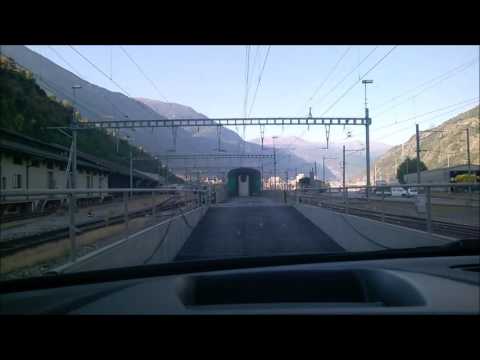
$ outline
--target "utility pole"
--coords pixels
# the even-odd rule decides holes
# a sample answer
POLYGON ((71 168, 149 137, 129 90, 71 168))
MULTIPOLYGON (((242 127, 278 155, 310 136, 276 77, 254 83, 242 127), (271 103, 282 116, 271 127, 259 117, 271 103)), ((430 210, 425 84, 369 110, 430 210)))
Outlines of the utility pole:
POLYGON ((273 136, 272 139, 273 143, 273 147, 274 165, 274 190, 276 190, 276 177, 277 169, 276 154, 275 139, 279 138, 277 136, 273 136))
POLYGON ((338 158, 328 157, 323 156, 322 159, 322 164, 323 178, 322 176, 324 184, 326 183, 325 166, 325 160, 328 159, 334 160, 338 158))
POLYGON ((343 154, 342 171, 342 176, 343 190, 345 193, 345 166, 346 168, 345 159, 345 145, 343 145, 343 154))
POLYGON ((314 167, 315 165, 314 170, 315 168, 314 173, 314 179, 317 179, 317 163, 315 160, 314 167))
MULTIPOLYGON (((345 155, 347 151, 350 152, 356 152, 366 150, 364 149, 351 149, 347 150, 345 149, 345 145, 343 145, 343 176, 342 174, 343 182, 343 187, 345 192, 345 182, 346 162, 346 155, 345 155)), ((367 192, 368 194, 368 191, 367 192)))
POLYGON ((262 158, 261 165, 261 177, 262 191, 264 188, 264 173, 263 160, 262 158))
POLYGON ((367 187, 366 194, 367 200, 369 193, 370 189, 369 188, 371 184, 370 181, 370 155, 369 132, 369 124, 370 126, 369 111, 367 105, 367 84, 372 84, 374 80, 362 80, 362 82, 365 86, 365 116, 366 126, 365 124, 366 136, 366 183, 367 187))
POLYGON ((323 182, 325 185, 326 180, 325 171, 325 158, 323 155, 322 162, 322 176, 323 182))
POLYGON ((417 166, 417 183, 419 184, 421 183, 420 166, 420 135, 419 126, 420 125, 416 124, 416 152, 417 162, 416 160, 417 166))
POLYGON ((133 191, 132 193, 133 185, 133 156, 131 148, 130 149, 130 198, 132 198, 132 197, 133 191))
POLYGON ((76 106, 76 90, 82 87, 78 85, 72 86, 73 94, 72 120, 72 155, 71 188, 77 188, 77 132, 76 128, 77 126, 75 106, 76 106))
POLYGON ((467 126, 466 130, 466 134, 467 152, 467 162, 469 178, 471 175, 471 166, 470 149, 469 131, 469 129, 467 126))
POLYGON ((297 168, 295 168, 295 189, 297 189, 297 181, 298 173, 297 168))

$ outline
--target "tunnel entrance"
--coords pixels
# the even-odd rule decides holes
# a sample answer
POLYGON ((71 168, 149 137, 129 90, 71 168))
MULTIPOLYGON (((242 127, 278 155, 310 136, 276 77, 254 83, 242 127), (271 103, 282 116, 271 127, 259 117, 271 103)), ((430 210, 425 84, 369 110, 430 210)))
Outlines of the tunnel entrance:
POLYGON ((229 196, 234 197, 238 196, 242 197, 255 195, 260 193, 261 189, 261 174, 259 170, 251 168, 236 168, 229 171, 227 178, 227 184, 228 192, 229 196))

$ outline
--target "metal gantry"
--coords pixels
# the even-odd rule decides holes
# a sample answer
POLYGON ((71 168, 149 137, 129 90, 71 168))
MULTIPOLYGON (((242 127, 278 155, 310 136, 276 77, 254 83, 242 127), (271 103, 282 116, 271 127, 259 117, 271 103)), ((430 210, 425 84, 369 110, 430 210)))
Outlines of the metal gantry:
POLYGON ((159 159, 180 160, 185 160, 218 159, 230 159, 247 158, 252 159, 269 158, 273 158, 273 155, 267 154, 232 154, 226 153, 222 154, 214 153, 212 154, 168 154, 156 155, 159 159))
POLYGON ((111 129, 128 128, 139 128, 166 127, 170 128, 175 127, 223 126, 259 126, 310 125, 364 125, 370 124, 370 119, 363 117, 269 117, 265 118, 213 118, 205 119, 201 118, 179 119, 138 120, 125 120, 111 121, 107 120, 78 122, 76 128, 78 130, 97 128, 111 129))
MULTIPOLYGON (((171 128, 174 139, 174 148, 176 144, 176 129, 179 127, 189 127, 214 126, 218 128, 222 126, 289 126, 313 126, 317 125, 324 126, 329 129, 329 126, 334 125, 340 126, 353 125, 365 126, 366 132, 366 163, 367 185, 370 185, 370 166, 369 127, 372 123, 367 106, 364 117, 281 117, 233 118, 206 118, 170 119, 138 120, 122 120, 78 121, 73 123, 68 127, 52 127, 50 128, 62 129, 69 128, 75 136, 76 131, 96 129, 144 128, 151 128, 158 127, 171 128)), ((251 154, 185 154, 181 155, 177 154, 162 154, 157 156, 167 160, 171 159, 202 159, 235 158, 257 158, 275 157, 275 155, 251 154)), ((329 130, 326 137, 328 142, 329 130)))

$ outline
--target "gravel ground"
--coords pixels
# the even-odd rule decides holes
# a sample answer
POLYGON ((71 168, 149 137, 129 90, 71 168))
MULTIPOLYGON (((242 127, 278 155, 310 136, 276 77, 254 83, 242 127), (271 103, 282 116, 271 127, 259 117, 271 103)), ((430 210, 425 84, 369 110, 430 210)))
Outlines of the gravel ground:
MULTIPOLYGON (((69 255, 55 258, 30 267, 19 269, 19 270, 4 274, 0 274, 0 280, 9 280, 42 276, 47 272, 55 268, 63 265, 69 262, 69 255)), ((77 256, 80 257, 87 255, 91 252, 104 247, 118 241, 124 237, 123 233, 104 238, 99 240, 92 244, 85 245, 77 247, 77 256)), ((150 216, 146 216, 147 220, 143 224, 139 222, 140 218, 132 220, 130 224, 130 231, 138 231, 144 228, 165 220, 177 214, 175 211, 166 211, 159 214, 154 218, 150 216)), ((0 269, 1 267, 1 258, 0 260, 0 269)))

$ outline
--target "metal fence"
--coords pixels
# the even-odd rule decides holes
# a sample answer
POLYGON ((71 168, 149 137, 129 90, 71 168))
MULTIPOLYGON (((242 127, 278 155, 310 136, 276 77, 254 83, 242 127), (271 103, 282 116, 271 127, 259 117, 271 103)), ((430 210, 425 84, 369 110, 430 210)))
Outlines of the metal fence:
POLYGON ((372 186, 355 186, 324 188, 305 188, 286 192, 286 199, 290 202, 314 205, 348 214, 362 216, 421 230, 445 234, 459 238, 479 237, 479 201, 480 185, 476 183, 453 184, 449 183, 439 183, 437 184, 411 184, 372 186))
POLYGON ((37 214, 29 218, 11 222, 4 221, 3 215, 0 219, 0 259, 43 245, 48 244, 55 246, 55 242, 64 239, 69 239, 68 254, 66 261, 75 262, 79 255, 79 247, 77 241, 78 234, 87 234, 91 231, 115 225, 123 224, 123 230, 120 237, 127 238, 135 232, 141 230, 139 226, 150 226, 157 223, 199 207, 211 205, 212 199, 212 192, 208 189, 196 188, 185 189, 173 188, 142 188, 100 189, 96 188, 80 189, 46 190, 21 190, 3 191, 2 194, 11 198, 21 198, 27 196, 47 199, 56 196, 66 199, 55 213, 37 214), (108 195, 119 200, 104 204, 95 204, 81 209, 77 206, 77 202, 80 197, 86 197, 93 193, 108 195), (143 217, 147 220, 139 222, 132 228, 132 220, 143 217), (35 231, 26 231, 30 228, 35 228, 35 231))

